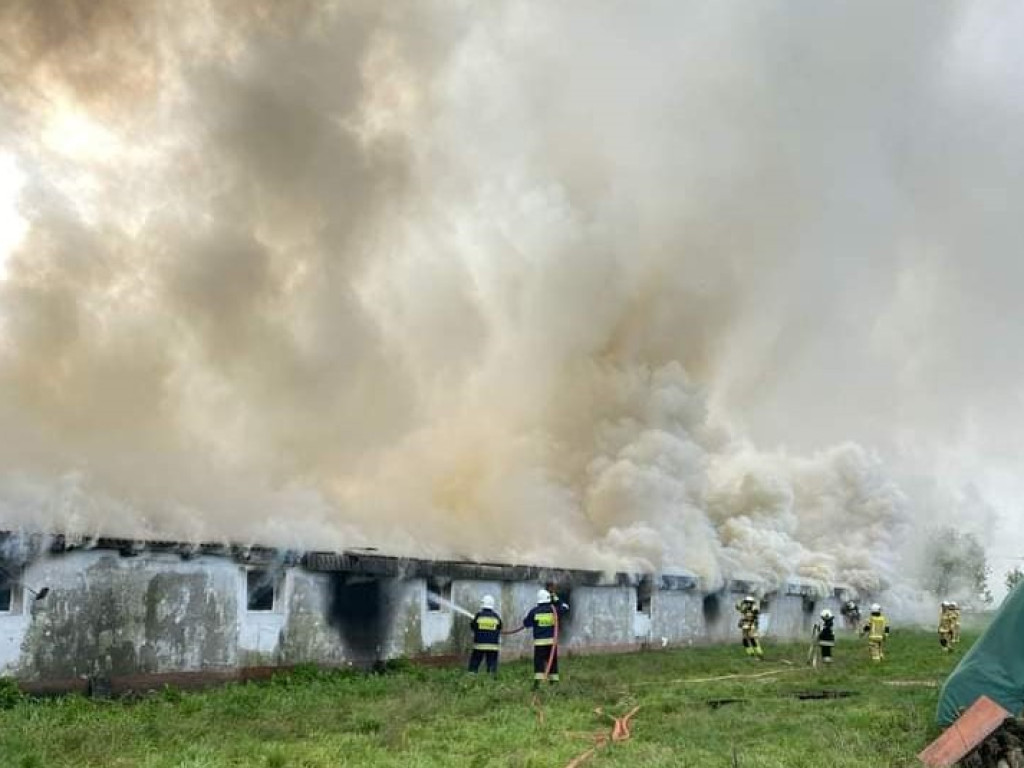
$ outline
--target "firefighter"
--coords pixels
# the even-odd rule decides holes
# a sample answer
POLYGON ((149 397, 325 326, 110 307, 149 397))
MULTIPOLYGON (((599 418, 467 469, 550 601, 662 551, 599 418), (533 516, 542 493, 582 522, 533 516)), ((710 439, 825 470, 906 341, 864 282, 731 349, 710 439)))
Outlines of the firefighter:
POLYGON ((884 658, 884 652, 883 648, 884 642, 890 631, 887 620, 882 612, 881 606, 876 603, 871 605, 871 611, 868 621, 862 629, 862 634, 867 636, 871 659, 876 662, 881 662, 884 658))
POLYGON ((960 640, 960 631, 961 625, 960 610, 956 601, 950 601, 951 625, 951 634, 950 641, 953 646, 959 645, 960 640))
POLYGON ((940 645, 945 653, 952 652, 953 614, 950 602, 944 601, 941 604, 938 626, 938 634, 940 645))
POLYGON ((861 615, 860 609, 858 603, 853 600, 849 600, 842 606, 841 611, 848 629, 856 630, 859 626, 861 615))
POLYGON ((832 651, 835 644, 834 621, 834 614, 827 608, 821 611, 820 616, 821 621, 817 628, 817 641, 823 663, 829 665, 832 661, 832 651))
POLYGON ((763 650, 758 639, 759 608, 757 602, 753 596, 747 595, 743 600, 736 604, 735 608, 741 614, 737 625, 741 630, 743 645, 748 656, 763 660, 763 650))
POLYGON ((473 632, 473 645, 468 668, 470 673, 477 674, 481 661, 485 661, 487 672, 493 675, 497 674, 500 645, 500 636, 503 624, 499 614, 494 609, 494 598, 486 594, 481 601, 480 609, 473 617, 470 625, 473 632))
POLYGON ((546 589, 541 588, 537 594, 537 605, 529 611, 523 621, 523 627, 532 628, 534 651, 534 676, 533 689, 537 688, 542 680, 547 679, 551 685, 559 681, 558 656, 557 652, 559 619, 568 613, 569 606, 546 589))

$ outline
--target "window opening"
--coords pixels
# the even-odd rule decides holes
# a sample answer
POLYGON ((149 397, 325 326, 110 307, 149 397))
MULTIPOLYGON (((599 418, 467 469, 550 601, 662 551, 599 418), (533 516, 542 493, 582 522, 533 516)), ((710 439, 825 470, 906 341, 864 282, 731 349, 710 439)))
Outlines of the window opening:
POLYGON ((272 573, 265 570, 247 570, 247 610, 257 612, 274 610, 276 594, 276 583, 272 573))
POLYGON ((636 591, 636 612, 650 615, 651 611, 652 595, 652 584, 650 578, 644 577, 637 586, 636 591))
POLYGON ((427 610, 433 612, 447 611, 451 603, 451 581, 443 582, 434 577, 428 577, 426 583, 426 596, 427 610))

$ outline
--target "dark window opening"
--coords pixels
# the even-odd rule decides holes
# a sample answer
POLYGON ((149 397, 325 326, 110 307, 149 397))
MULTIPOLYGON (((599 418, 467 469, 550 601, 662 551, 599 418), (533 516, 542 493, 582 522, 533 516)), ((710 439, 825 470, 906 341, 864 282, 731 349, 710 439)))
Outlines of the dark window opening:
POLYGON ((426 584, 426 602, 428 611, 437 612, 449 609, 451 598, 451 581, 443 582, 433 577, 428 577, 426 584))
POLYGON ((638 585, 636 589, 636 611, 650 615, 651 611, 652 595, 652 584, 650 578, 643 578, 638 585))
POLYGON ((388 615, 385 585, 379 579, 348 573, 331 573, 331 593, 328 611, 328 623, 338 631, 346 646, 352 649, 356 661, 371 662, 379 660, 385 633, 384 629, 388 615))
POLYGON ((262 570, 248 570, 247 575, 247 611, 274 611, 276 586, 274 577, 270 572, 262 570))
POLYGON ((12 585, 9 581, 0 577, 0 612, 11 612, 13 590, 12 585))
POLYGON ((803 599, 803 611, 807 614, 814 614, 816 607, 816 601, 812 598, 806 597, 806 595, 803 599))
POLYGON ((769 600, 762 598, 759 604, 759 611, 762 613, 766 613, 770 612, 771 605, 769 600))
POLYGON ((716 622, 720 615, 721 607, 718 595, 714 594, 709 594, 704 597, 702 607, 705 623, 710 625, 716 622))

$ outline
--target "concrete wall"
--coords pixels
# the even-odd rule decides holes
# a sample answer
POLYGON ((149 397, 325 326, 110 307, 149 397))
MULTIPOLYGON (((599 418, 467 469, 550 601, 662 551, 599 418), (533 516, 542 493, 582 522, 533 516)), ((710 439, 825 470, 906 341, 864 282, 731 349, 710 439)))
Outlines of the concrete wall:
MULTIPOLYGON (((298 565, 245 563, 226 556, 202 555, 189 559, 173 553, 144 551, 128 557, 115 550, 72 550, 28 562, 18 578, 29 588, 49 587, 50 594, 38 602, 23 588, 15 586, 10 611, 0 613, 0 673, 34 681, 230 670, 311 662, 330 665, 363 664, 385 658, 464 655, 472 644, 468 618, 449 606, 431 606, 427 588, 437 589, 458 605, 475 612, 484 594, 494 596, 507 630, 516 629, 535 602, 539 581, 369 573, 313 571, 298 565), (274 600, 262 610, 249 610, 247 574, 254 569, 273 584, 274 600)), ((738 641, 734 605, 744 592, 731 589, 707 595, 693 581, 644 581, 568 583, 558 588, 571 607, 561 626, 562 644, 567 653, 738 641)), ((806 585, 795 585, 765 597, 764 632, 767 638, 805 638, 822 607, 838 612, 840 600, 808 597, 806 585)), ((531 639, 527 631, 503 639, 503 654, 508 657, 530 653, 531 639)))
POLYGON ((21 601, 21 612, 0 615, 0 671, 31 680, 221 668, 237 665, 240 627, 238 601, 239 565, 222 558, 201 558, 187 562, 173 556, 157 555, 127 559, 110 552, 73 552, 60 557, 36 561, 25 568, 21 578, 25 584, 46 585, 51 591, 44 601, 21 601))

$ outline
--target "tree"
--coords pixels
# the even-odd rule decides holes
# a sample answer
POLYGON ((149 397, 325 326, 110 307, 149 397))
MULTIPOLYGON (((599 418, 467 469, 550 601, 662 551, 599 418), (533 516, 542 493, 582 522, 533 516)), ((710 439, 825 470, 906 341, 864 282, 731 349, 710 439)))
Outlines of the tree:
POLYGON ((993 598, 988 587, 988 578, 991 572, 986 559, 984 548, 974 534, 958 531, 951 527, 944 527, 934 531, 929 538, 925 552, 925 587, 938 597, 942 598, 959 593, 968 593, 985 604, 991 604, 993 598))
POLYGON ((1005 582, 1008 592, 1013 590, 1024 578, 1024 573, 1018 565, 1010 571, 1006 573, 1005 582))

